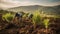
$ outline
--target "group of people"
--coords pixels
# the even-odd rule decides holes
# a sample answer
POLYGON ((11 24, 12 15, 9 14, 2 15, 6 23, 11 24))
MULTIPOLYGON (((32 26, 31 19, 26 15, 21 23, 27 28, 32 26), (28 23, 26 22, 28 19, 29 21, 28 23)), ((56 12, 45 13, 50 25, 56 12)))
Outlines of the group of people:
POLYGON ((32 20, 33 14, 21 12, 20 13, 16 13, 14 19, 13 20, 13 24, 14 22, 17 26, 19 23, 20 27, 22 25, 31 24, 30 25, 32 24, 32 20), (24 24, 22 24, 22 23, 23 23, 24 24))

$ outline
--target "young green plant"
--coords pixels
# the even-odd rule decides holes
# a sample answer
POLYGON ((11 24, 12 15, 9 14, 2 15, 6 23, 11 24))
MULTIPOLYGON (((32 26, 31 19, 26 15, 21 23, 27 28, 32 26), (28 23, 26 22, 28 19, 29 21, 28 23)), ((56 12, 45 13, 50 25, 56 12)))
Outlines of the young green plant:
POLYGON ((5 20, 9 22, 13 19, 14 15, 11 14, 11 13, 7 13, 2 16, 3 20, 5 20))
POLYGON ((33 13, 33 19, 32 17, 34 27, 39 24, 41 24, 41 18, 40 13, 41 12, 37 11, 33 13))
POLYGON ((43 23, 46 29, 47 27, 48 29, 49 24, 49 20, 51 19, 44 19, 43 23))

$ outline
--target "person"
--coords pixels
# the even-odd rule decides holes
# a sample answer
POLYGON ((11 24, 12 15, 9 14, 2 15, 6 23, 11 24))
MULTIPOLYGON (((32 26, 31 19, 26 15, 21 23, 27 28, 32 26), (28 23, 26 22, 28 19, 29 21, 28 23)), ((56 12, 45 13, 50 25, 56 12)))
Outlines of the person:
POLYGON ((21 16, 22 18, 22 14, 20 13, 16 13, 15 16, 16 17, 20 18, 21 16))
POLYGON ((28 16, 29 19, 33 17, 33 14, 30 13, 28 16))
POLYGON ((18 26, 20 26, 20 25, 22 21, 22 19, 23 13, 19 12, 18 14, 18 12, 15 14, 15 18, 13 19, 13 23, 18 26))

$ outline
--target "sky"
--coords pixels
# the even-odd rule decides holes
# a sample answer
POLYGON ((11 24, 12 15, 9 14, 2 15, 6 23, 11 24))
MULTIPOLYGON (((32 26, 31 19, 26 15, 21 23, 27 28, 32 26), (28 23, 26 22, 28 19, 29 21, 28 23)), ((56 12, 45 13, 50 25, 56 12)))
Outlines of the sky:
POLYGON ((47 6, 51 6, 60 5, 60 0, 0 0, 0 8, 9 8, 21 6, 34 5, 40 5, 47 6))

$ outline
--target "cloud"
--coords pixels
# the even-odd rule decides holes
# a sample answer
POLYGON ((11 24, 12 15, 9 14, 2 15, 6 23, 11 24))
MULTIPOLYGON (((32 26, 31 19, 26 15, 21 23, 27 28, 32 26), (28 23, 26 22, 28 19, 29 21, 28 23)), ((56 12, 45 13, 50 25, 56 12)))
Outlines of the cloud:
POLYGON ((11 0, 0 0, 0 8, 9 8, 13 7, 20 6, 32 5, 35 3, 33 2, 27 1, 23 1, 11 0))
POLYGON ((8 8, 20 6, 33 5, 40 5, 49 6, 60 5, 60 0, 54 0, 56 1, 52 0, 0 0, 0 8, 8 8))
POLYGON ((21 3, 18 1, 6 0, 0 0, 0 3, 8 5, 17 5, 21 3))
POLYGON ((19 1, 7 0, 0 0, 0 8, 9 8, 13 7, 20 6, 20 2, 19 1))

